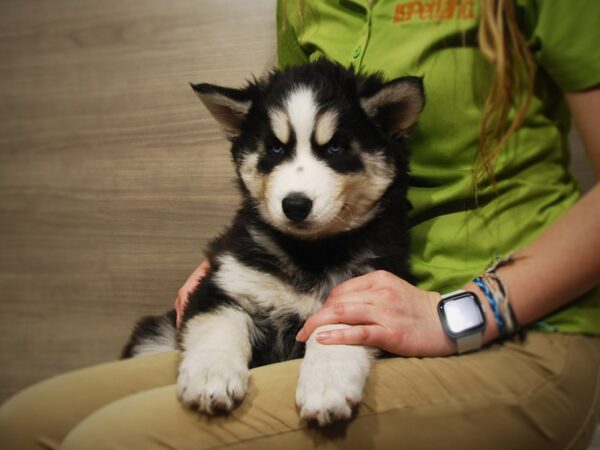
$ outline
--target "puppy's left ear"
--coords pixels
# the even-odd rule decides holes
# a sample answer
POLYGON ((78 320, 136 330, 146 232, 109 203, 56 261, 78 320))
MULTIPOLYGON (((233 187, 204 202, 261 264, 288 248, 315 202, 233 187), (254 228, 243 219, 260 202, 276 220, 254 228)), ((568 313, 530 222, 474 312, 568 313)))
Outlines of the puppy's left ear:
POLYGON ((195 84, 190 83, 191 86, 212 115, 220 124, 228 136, 236 136, 240 134, 242 126, 245 120, 252 103, 251 97, 248 91, 223 87, 204 83, 195 84))
POLYGON ((361 98, 361 105, 368 116, 380 126, 389 134, 394 137, 399 137, 405 135, 410 127, 414 124, 423 108, 425 99, 424 94, 422 78, 416 77, 401 77, 384 84, 375 92, 361 98))

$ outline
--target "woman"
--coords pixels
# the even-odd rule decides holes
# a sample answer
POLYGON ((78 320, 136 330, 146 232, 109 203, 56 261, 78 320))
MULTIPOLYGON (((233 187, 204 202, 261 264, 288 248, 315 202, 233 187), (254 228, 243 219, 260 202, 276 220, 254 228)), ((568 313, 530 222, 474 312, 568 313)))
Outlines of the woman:
MULTIPOLYGON (((380 360, 369 382, 364 403, 353 421, 322 432, 308 429, 299 421, 293 403, 298 361, 254 369, 248 397, 230 417, 207 418, 183 409, 176 400, 174 386, 177 357, 171 353, 105 365, 68 374, 33 387, 15 397, 0 409, 0 436, 14 449, 38 441, 49 447, 78 448, 124 447, 135 448, 309 448, 313 446, 348 447, 469 448, 586 448, 600 410, 600 337, 600 322, 600 252, 600 185, 581 198, 567 167, 565 138, 569 120, 567 106, 581 133, 596 172, 600 176, 600 97, 600 61, 594 48, 599 7, 593 0, 578 4, 577 12, 567 0, 551 2, 517 1, 423 1, 347 0, 338 2, 281 2, 278 10, 279 64, 285 66, 325 56, 367 71, 382 70, 388 78, 407 74, 424 76, 428 103, 411 137, 412 266, 420 285, 413 286, 390 274, 369 274, 346 282, 335 289, 324 308, 309 320, 297 339, 306 340, 319 325, 340 322, 354 326, 317 335, 321 343, 371 344, 399 355, 422 357, 380 360), (488 319, 480 345, 499 342, 463 356, 445 358, 427 358, 458 353, 456 343, 445 333, 436 309, 441 294, 462 288, 476 293, 488 319), (493 288, 506 288, 516 323, 509 331, 486 299, 493 288), (497 257, 515 252, 513 257, 494 272, 498 284, 473 283, 497 257), (556 332, 531 331, 523 342, 509 339, 517 324, 556 332)), ((178 310, 208 267, 201 265, 184 285, 176 302, 178 310)))

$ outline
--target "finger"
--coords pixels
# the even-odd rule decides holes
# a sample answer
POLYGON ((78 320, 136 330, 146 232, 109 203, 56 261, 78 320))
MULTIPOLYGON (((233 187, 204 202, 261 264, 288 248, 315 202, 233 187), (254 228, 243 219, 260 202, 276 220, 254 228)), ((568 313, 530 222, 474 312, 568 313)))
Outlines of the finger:
POLYGON ((209 259, 205 259, 190 275, 186 281, 184 282, 183 289, 189 292, 193 291, 199 285, 203 278, 205 278, 208 273, 210 269, 210 264, 208 260, 209 259))
POLYGON ((339 303, 362 303, 374 305, 388 305, 397 301, 401 297, 400 293, 389 287, 378 288, 374 287, 364 291, 355 291, 342 294, 333 297, 329 297, 325 302, 325 306, 330 306, 339 303))
POLYGON ((183 321, 183 315, 189 301, 189 293, 183 288, 181 288, 175 301, 176 321, 176 325, 178 329, 183 321))
POLYGON ((192 273, 185 282, 179 292, 174 304, 176 312, 176 326, 179 328, 181 324, 184 311, 189 301, 189 295, 198 287, 202 280, 208 273, 210 269, 210 263, 208 259, 204 259, 201 263, 192 273))
POLYGON ((345 294, 351 292, 355 292, 367 290, 371 288, 373 284, 373 272, 367 274, 356 277, 346 281, 338 285, 332 290, 330 294, 330 298, 345 294))
POLYGON ((204 259, 201 263, 196 269, 193 274, 195 278, 199 281, 206 276, 210 269, 210 263, 208 259, 204 259))
POLYGON ((354 345, 366 345, 376 347, 381 347, 385 344, 386 329, 379 325, 357 325, 346 328, 319 332, 316 337, 318 342, 325 345, 337 344, 354 345))
POLYGON ((178 328, 181 326, 182 318, 182 310, 180 307, 180 300, 178 296, 175 301, 176 321, 176 328, 178 328))
POLYGON ((189 279, 178 291, 177 296, 177 300, 178 300, 180 304, 184 305, 188 302, 190 294, 192 293, 194 289, 189 289, 187 283, 188 285, 189 279))
POLYGON ((181 296, 181 292, 177 297, 175 301, 174 306, 175 309, 178 313, 184 310, 185 304, 182 300, 181 296))
POLYGON ((370 289, 380 288, 393 286, 396 283, 403 282, 403 280, 389 272, 381 270, 378 270, 361 276, 356 277, 342 283, 334 288, 331 292, 330 296, 336 296, 344 294, 348 292, 357 291, 362 291, 370 289))
POLYGON ((351 292, 331 297, 333 296, 328 297, 324 304, 324 307, 329 307, 335 304, 340 303, 369 303, 369 294, 371 291, 367 290, 365 291, 351 292))
POLYGON ((348 324, 367 324, 375 322, 377 314, 373 306, 365 303, 337 303, 332 306, 323 308, 309 318, 303 327, 299 332, 296 339, 303 342, 307 340, 312 334, 316 328, 324 325, 341 323, 348 324))

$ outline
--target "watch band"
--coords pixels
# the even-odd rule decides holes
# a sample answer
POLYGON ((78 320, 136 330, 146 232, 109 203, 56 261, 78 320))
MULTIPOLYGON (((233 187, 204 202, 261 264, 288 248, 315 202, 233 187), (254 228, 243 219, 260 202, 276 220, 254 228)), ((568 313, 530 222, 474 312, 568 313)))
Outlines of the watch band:
POLYGON ((482 338, 482 332, 476 332, 476 333, 456 339, 455 341, 457 345, 458 350, 458 354, 461 354, 480 349, 482 346, 483 339, 482 338))

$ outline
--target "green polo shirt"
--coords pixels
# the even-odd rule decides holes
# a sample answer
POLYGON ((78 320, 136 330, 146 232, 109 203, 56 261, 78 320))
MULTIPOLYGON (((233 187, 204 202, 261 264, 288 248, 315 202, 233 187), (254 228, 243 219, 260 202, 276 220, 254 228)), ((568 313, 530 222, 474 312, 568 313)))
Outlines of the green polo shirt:
MULTIPOLYGON (((381 71, 390 79, 405 75, 423 76, 427 101, 426 106, 411 134, 411 180, 409 196, 413 206, 411 236, 412 241, 411 262, 421 288, 445 292, 459 288, 486 268, 496 257, 524 247, 580 198, 579 187, 569 170, 569 150, 566 136, 570 127, 569 116, 561 92, 584 89, 600 84, 600 53, 596 47, 600 41, 600 0, 517 0, 519 22, 539 65, 535 96, 525 122, 503 150, 495 166, 496 192, 489 188, 480 189, 476 208, 471 182, 478 146, 483 103, 490 85, 491 73, 477 46, 479 7, 475 0, 428 0, 306 0, 302 2, 287 0, 278 4, 278 58, 281 67, 315 60, 323 56, 368 72, 381 71)), ((557 331, 600 334, 600 289, 595 289, 543 322, 557 331)))

